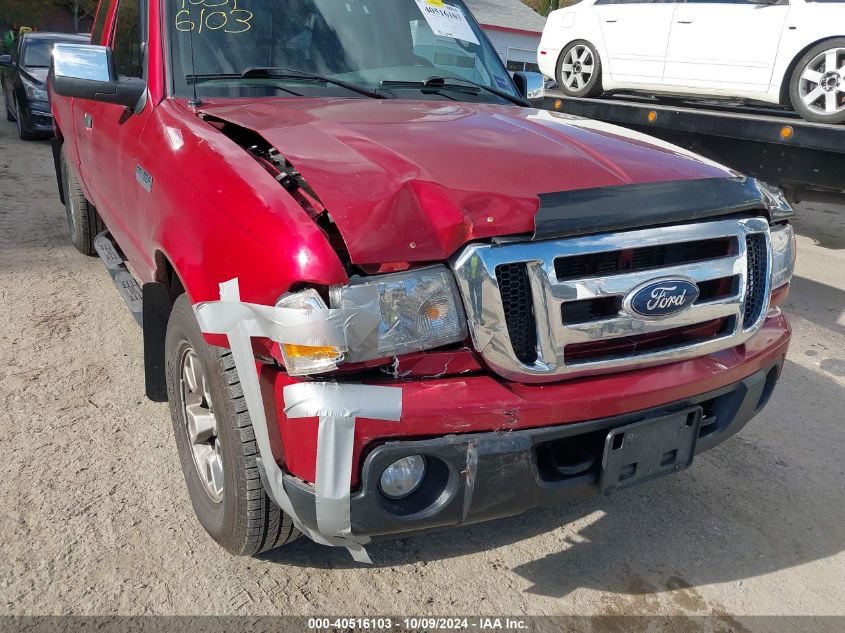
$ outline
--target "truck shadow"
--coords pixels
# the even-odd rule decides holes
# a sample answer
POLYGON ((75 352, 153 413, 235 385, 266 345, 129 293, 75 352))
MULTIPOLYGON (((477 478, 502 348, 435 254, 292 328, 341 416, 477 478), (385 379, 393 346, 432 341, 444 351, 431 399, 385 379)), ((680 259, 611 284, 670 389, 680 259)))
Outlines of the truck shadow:
POLYGON ((837 288, 796 274, 791 280, 789 296, 784 306, 785 312, 791 317, 799 317, 839 334, 845 335, 845 327, 839 322, 841 314, 845 308, 845 292, 837 288))
MULTIPOLYGON (((837 420, 845 405, 845 391, 838 383, 788 361, 780 386, 767 409, 734 438, 698 457, 691 470, 607 498, 591 500, 555 509, 545 509, 498 521, 367 546, 376 567, 401 566, 476 554, 537 538, 531 548, 543 555, 515 565, 510 571, 532 583, 526 592, 562 598, 577 588, 592 588, 622 594, 639 595, 744 579, 770 573, 839 554, 845 547, 845 524, 841 519, 841 508, 845 507, 845 468, 840 457, 845 449, 845 429, 837 420)), ((345 551, 304 542, 266 555, 264 559, 284 565, 325 568, 358 568, 345 551)), ((476 558, 467 565, 496 569, 507 575, 507 559, 525 557, 526 545, 512 553, 491 553, 483 563, 476 558)))

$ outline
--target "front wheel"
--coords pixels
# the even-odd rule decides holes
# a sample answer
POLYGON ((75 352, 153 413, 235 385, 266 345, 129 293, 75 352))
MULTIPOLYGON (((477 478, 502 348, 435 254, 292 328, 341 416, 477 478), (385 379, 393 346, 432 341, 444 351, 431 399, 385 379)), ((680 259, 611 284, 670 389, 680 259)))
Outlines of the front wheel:
POLYGON ((35 135, 26 129, 23 112, 21 111, 20 103, 15 95, 14 100, 15 119, 19 138, 26 141, 36 139, 35 135))
POLYGON ((819 44, 808 51, 796 64, 790 82, 790 99, 794 108, 803 119, 810 121, 824 123, 845 123, 845 38, 836 38, 819 44))
POLYGON ((601 61, 593 45, 583 40, 578 40, 567 45, 563 50, 558 60, 556 71, 556 81, 560 89, 569 96, 576 97, 592 97, 600 95, 603 91, 601 80, 601 61))
POLYGON ((62 151, 60 164, 62 185, 64 192, 64 196, 70 241, 79 252, 85 255, 95 255, 94 240, 98 234, 106 229, 96 210, 87 200, 74 168, 67 158, 66 153, 62 151))
POLYGON ((257 463, 258 449, 231 350, 209 346, 204 339, 186 295, 182 294, 176 301, 167 326, 165 350, 168 397, 177 449, 192 505, 201 524, 216 542, 234 555, 254 555, 295 540, 299 535, 290 518, 268 497, 261 480, 257 463))
POLYGON ((4 83, 0 83, 0 90, 2 90, 4 97, 4 101, 6 118, 8 122, 14 122, 15 119, 10 108, 9 101, 6 95, 6 88, 4 83))

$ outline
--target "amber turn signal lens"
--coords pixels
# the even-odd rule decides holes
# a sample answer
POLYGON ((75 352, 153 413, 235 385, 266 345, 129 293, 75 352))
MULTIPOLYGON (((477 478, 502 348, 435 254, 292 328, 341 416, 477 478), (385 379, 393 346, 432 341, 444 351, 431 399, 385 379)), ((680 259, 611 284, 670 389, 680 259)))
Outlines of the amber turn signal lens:
POLYGON ((783 126, 780 131, 780 135, 781 139, 786 140, 791 139, 794 135, 794 129, 790 126, 783 126))
POLYGON ((562 105, 562 101, 558 99, 559 100, 555 100, 554 104, 554 108, 557 110, 559 110, 560 109, 562 105))
POLYGON ((654 122, 657 118, 657 112, 653 110, 648 112, 647 118, 649 122, 654 122))
POLYGON ((342 352, 338 348, 326 346, 322 347, 318 346, 311 346, 284 344, 283 346, 285 354, 290 358, 326 359, 334 359, 339 357, 342 352))

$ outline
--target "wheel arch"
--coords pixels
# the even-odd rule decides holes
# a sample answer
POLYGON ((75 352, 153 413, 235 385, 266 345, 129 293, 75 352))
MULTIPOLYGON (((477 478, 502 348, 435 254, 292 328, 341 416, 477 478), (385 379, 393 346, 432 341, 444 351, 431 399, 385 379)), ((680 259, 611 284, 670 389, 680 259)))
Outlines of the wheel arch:
POLYGON ((787 67, 781 82, 780 89, 779 98, 781 105, 790 105, 790 99, 789 94, 792 75, 800 59, 812 48, 829 40, 845 37, 845 33, 841 35, 830 35, 822 37, 808 44, 795 54, 787 67))

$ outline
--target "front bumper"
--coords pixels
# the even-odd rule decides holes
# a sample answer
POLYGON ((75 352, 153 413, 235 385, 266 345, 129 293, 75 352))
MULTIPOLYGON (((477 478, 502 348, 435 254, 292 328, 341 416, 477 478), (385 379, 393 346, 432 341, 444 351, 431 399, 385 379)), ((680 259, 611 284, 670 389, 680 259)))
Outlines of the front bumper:
POLYGON ((53 119, 49 103, 44 101, 27 101, 21 104, 23 119, 22 123, 26 131, 41 134, 53 134, 53 119))
MULTIPOLYGON (((390 441, 375 448, 367 455, 362 467, 360 488, 350 499, 352 533, 357 536, 381 537, 482 521, 514 515, 534 507, 550 505, 598 494, 602 450, 607 432, 617 427, 699 405, 704 413, 695 453, 709 449, 736 433, 766 404, 778 379, 784 358, 780 356, 774 362, 741 380, 716 390, 654 408, 583 422, 517 431, 473 433, 420 440, 390 441), (403 500, 391 502, 379 492, 380 473, 394 460, 413 454, 425 454, 429 467, 425 480, 419 489, 403 500), (561 474, 557 461, 577 447, 578 454, 592 454, 592 465, 575 474, 561 474)), ((312 485, 290 475, 285 478, 285 487, 297 513, 306 526, 316 529, 315 497, 312 485)))

